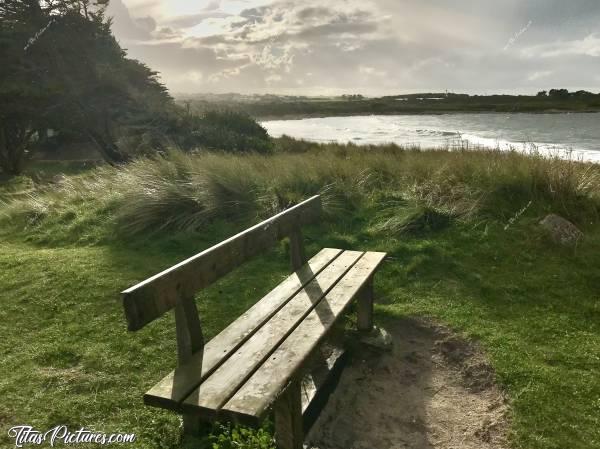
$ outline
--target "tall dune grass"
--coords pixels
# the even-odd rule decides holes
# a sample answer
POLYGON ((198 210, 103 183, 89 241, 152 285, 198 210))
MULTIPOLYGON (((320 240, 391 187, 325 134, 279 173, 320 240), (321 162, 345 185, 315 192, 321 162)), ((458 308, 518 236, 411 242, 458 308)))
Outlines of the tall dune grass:
POLYGON ((64 177, 57 183, 30 191, 19 198, 5 198, 0 220, 8 220, 31 238, 49 241, 75 240, 91 242, 117 235, 128 236, 164 230, 184 231, 199 230, 215 219, 252 221, 269 215, 313 194, 322 193, 327 213, 336 215, 357 207, 370 207, 380 212, 374 230, 394 232, 402 230, 407 208, 421 208, 455 219, 467 221, 477 218, 506 219, 531 201, 535 210, 559 213, 583 226, 598 220, 600 211, 600 167, 590 164, 495 151, 432 151, 402 150, 395 146, 365 147, 329 144, 304 147, 302 152, 281 152, 270 155, 237 155, 209 152, 190 154, 174 151, 162 156, 140 159, 120 168, 98 167, 83 175, 64 177))

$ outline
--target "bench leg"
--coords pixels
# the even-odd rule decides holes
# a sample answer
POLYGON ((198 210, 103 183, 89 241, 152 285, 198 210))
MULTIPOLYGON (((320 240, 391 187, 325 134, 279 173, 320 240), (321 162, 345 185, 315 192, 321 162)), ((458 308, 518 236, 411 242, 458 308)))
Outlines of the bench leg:
POLYGON ((190 414, 183 414, 183 434, 198 437, 206 433, 207 429, 207 424, 198 417, 198 416, 190 414))
POLYGON ((374 299, 373 286, 373 277, 371 276, 361 291, 358 297, 357 312, 357 324, 358 330, 367 332, 372 330, 373 326, 373 303, 374 299))
POLYGON ((303 425, 301 395, 301 384, 299 380, 294 380, 286 389, 278 399, 274 407, 275 421, 275 436, 277 449, 303 449, 303 425))
MULTIPOLYGON (((195 302, 193 297, 189 298, 180 298, 175 307, 176 333, 177 339, 178 365, 184 365, 195 354, 203 350, 204 344, 204 340, 195 302)), ((196 415, 190 414, 183 414, 183 430, 185 435, 198 436, 207 432, 207 424, 196 415)))

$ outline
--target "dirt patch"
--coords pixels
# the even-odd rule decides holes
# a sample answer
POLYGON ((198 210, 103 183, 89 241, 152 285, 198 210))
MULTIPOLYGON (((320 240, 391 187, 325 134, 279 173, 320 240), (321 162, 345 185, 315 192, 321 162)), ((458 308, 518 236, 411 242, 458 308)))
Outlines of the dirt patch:
POLYGON ((335 391, 307 437, 308 447, 322 449, 401 449, 405 448, 426 449, 498 449, 507 447, 505 436, 507 431, 506 402, 501 390, 494 384, 494 372, 477 346, 460 338, 447 329, 421 319, 404 319, 385 329, 392 335, 394 343, 390 352, 379 352, 363 349, 355 351, 335 391))

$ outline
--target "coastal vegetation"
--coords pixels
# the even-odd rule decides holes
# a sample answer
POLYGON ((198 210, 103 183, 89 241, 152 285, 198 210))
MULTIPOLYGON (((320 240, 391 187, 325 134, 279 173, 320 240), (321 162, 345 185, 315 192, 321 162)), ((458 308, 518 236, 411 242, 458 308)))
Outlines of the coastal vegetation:
MULTIPOLYGON (((176 355, 172 316, 135 334, 128 334, 118 297, 121 290, 313 194, 321 194, 325 211, 324 224, 307 229, 308 254, 326 246, 387 252, 389 256, 376 280, 376 321, 382 325, 406 316, 428 317, 479 343, 491 361, 494 379, 504 389, 510 408, 510 444, 516 448, 552 449, 600 447, 600 165, 516 152, 478 149, 426 151, 416 148, 309 143, 286 137, 272 139, 252 117, 306 115, 508 111, 598 111, 600 95, 556 89, 533 96, 468 96, 442 93, 367 98, 357 94, 332 98, 209 96, 173 99, 154 71, 127 56, 112 36, 104 2, 7 0, 0 7, 0 290, 1 294, 0 363, 0 446, 12 445, 6 429, 24 423, 39 429, 92 427, 107 433, 135 433, 140 448, 272 448, 271 423, 257 430, 218 423, 202 439, 183 439, 178 415, 142 405, 142 394, 174 366, 176 355), (583 238, 571 247, 558 244, 538 223, 548 214, 559 214, 583 231, 583 238), (75 161, 62 156, 67 147, 75 148, 75 161)), ((288 274, 288 244, 284 243, 236 271, 235 279, 225 278, 196 296, 206 339, 213 337, 288 274)))
MULTIPOLYGON (((139 447, 271 447, 270 424, 257 431, 217 424, 203 441, 182 440, 177 416, 142 405, 141 394, 170 369, 176 359, 170 317, 139 333, 128 335, 117 298, 120 290, 316 192, 324 196, 326 222, 308 230, 309 254, 327 246, 387 251, 391 256, 377 279, 377 320, 382 323, 405 315, 429 316, 480 342, 492 361, 498 383, 505 389, 511 408, 511 445, 532 448, 593 447, 600 444, 598 413, 600 350, 598 266, 600 262, 600 174, 598 166, 516 153, 489 151, 421 151, 390 146, 367 148, 332 144, 320 145, 284 139, 274 141, 272 154, 233 154, 206 150, 191 154, 175 150, 162 155, 140 158, 122 166, 102 165, 75 175, 53 176, 51 182, 34 183, 24 176, 3 185, 0 227, 3 302, 2 353, 2 415, 4 423, 25 422, 46 429, 58 424, 97 426, 105 431, 136 432, 139 447), (537 223, 548 213, 557 213, 575 223, 586 235, 577 247, 563 247, 555 243, 537 223)), ((287 274, 287 246, 283 245, 239 270, 235 282, 226 278, 196 297, 207 339, 212 337, 287 274)))
POLYGON ((178 103, 185 104, 192 110, 200 112, 217 108, 229 108, 244 112, 256 118, 265 119, 329 116, 364 115, 423 114, 505 112, 516 113, 520 112, 539 113, 566 112, 600 112, 600 94, 584 91, 569 92, 565 89, 551 89, 547 91, 542 91, 535 95, 474 95, 450 93, 430 93, 408 94, 379 97, 365 97, 359 94, 353 95, 309 97, 274 95, 205 94, 189 95, 182 95, 176 98, 178 103))

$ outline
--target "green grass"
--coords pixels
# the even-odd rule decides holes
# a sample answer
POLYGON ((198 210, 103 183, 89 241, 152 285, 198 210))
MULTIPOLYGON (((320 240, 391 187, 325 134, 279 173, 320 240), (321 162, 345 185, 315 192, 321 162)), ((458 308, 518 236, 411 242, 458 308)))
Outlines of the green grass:
MULTIPOLYGON (((127 333, 118 297, 118 291, 226 237, 283 206, 315 192, 324 192, 327 215, 324 224, 307 229, 308 252, 313 255, 323 246, 386 251, 392 256, 376 277, 377 319, 383 322, 405 315, 428 315, 481 342, 511 400, 511 442, 514 448, 600 448, 600 246, 598 170, 592 166, 493 153, 399 152, 390 148, 373 153, 331 145, 301 154, 278 154, 273 156, 173 155, 168 159, 140 161, 121 169, 104 167, 6 202, 0 227, 0 290, 2 296, 0 346, 3 362, 0 366, 0 445, 12 445, 5 432, 10 426, 25 423, 44 429, 60 424, 92 427, 107 432, 134 432, 141 448, 214 447, 270 447, 270 424, 258 432, 216 426, 209 440, 181 442, 178 416, 142 405, 142 394, 176 364, 173 317, 164 317, 136 333, 127 333), (587 234, 578 248, 557 247, 536 224, 550 210, 575 221, 587 234)), ((281 280, 287 273, 287 249, 284 242, 197 296, 206 336, 211 338, 281 280)))

